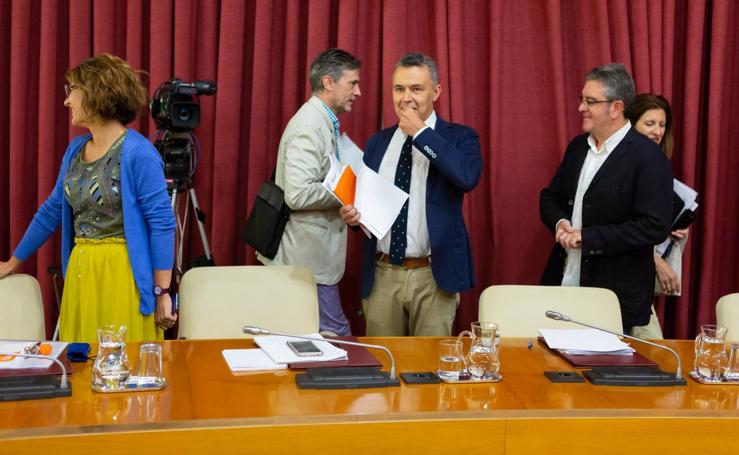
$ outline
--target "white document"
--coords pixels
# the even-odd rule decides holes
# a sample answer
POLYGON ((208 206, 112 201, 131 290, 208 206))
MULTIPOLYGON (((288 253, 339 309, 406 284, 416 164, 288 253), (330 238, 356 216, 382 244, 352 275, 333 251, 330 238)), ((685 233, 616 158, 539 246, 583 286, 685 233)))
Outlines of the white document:
POLYGON ((673 191, 682 199, 685 204, 684 210, 691 207, 692 204, 696 201, 698 193, 696 191, 677 179, 673 179, 673 191))
POLYGON ((365 167, 363 160, 363 151, 350 139, 346 133, 343 133, 339 140, 339 147, 342 164, 349 165, 352 169, 357 177, 360 175, 365 167))
POLYGON ((575 354, 590 355, 597 354, 630 355, 636 351, 627 344, 622 341, 615 335, 595 329, 540 329, 539 332, 550 348, 560 350, 568 354, 575 354))
POLYGON ((347 353, 345 350, 338 348, 324 339, 320 334, 304 335, 316 341, 312 341, 324 355, 305 357, 299 356, 293 352, 291 348, 287 345, 287 341, 306 341, 306 340, 285 336, 270 335, 253 337, 255 342, 274 362, 280 364, 345 360, 347 359, 347 353))
POLYGON ((407 199, 409 195, 365 165, 363 161, 363 152, 344 134, 340 137, 339 146, 341 153, 342 162, 338 161, 333 154, 329 156, 331 167, 322 185, 338 200, 343 204, 352 203, 361 215, 360 223, 368 236, 373 235, 379 239, 383 238, 390 230, 407 199), (337 193, 340 180, 345 175, 347 166, 351 169, 356 177, 356 182, 353 201, 347 200, 345 187, 341 189, 341 197, 337 193))
MULTIPOLYGON (((0 369, 19 369, 34 368, 45 369, 50 367, 53 362, 52 360, 32 358, 27 358, 16 356, 13 360, 0 361, 0 369)), ((6 354, 9 353, 22 353, 27 346, 35 344, 35 341, 2 341, 0 344, 0 353, 6 354)), ((48 357, 58 358, 69 343, 63 342, 55 342, 45 341, 42 343, 51 345, 52 351, 48 357)))
POLYGON ((361 215, 360 223, 378 239, 382 238, 388 233, 409 196, 406 192, 397 187, 393 183, 386 180, 373 170, 365 166, 362 174, 357 180, 355 206, 361 215))
POLYGON ((273 370, 286 369, 288 365, 275 363, 265 352, 260 349, 232 349, 228 350, 223 350, 222 354, 232 372, 267 370, 273 370))

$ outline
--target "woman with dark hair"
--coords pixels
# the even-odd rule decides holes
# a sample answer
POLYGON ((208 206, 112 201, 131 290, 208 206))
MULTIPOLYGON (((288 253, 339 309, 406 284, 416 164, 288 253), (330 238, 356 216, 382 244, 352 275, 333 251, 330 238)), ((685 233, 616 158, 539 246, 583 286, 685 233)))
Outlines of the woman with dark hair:
POLYGON ((124 60, 108 54, 100 54, 67 71, 64 105, 71 110, 72 125, 89 129, 88 134, 74 138, 68 147, 53 191, 37 212, 9 261, 0 263, 0 278, 12 272, 41 246, 61 224, 62 232, 62 268, 65 278, 60 317, 60 340, 97 342, 97 328, 110 324, 127 326, 129 341, 163 339, 162 330, 173 326, 176 320, 169 292, 174 255, 175 218, 168 197, 161 158, 150 142, 138 133, 125 127, 143 111, 147 103, 147 94, 137 72, 124 60))
MULTIPOLYGON (((635 101, 625 114, 637 131, 643 134, 658 144, 662 149, 668 158, 672 157, 673 147, 672 124, 672 113, 668 101, 662 96, 649 93, 644 93, 636 96, 635 101)), ((655 295, 680 295, 680 283, 682 267, 682 253, 688 237, 688 229, 674 231, 670 234, 675 243, 667 258, 663 258, 655 252, 655 265, 656 269, 655 288, 655 295)), ((634 327, 634 335, 640 338, 662 339, 663 335, 654 308, 652 308, 652 316, 648 325, 640 327, 634 327)))

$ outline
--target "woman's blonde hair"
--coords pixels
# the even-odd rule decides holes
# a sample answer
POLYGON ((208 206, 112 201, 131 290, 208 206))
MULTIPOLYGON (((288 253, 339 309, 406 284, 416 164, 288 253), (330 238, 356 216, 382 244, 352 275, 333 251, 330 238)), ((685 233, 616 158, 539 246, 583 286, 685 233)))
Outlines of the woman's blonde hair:
POLYGON ((148 100, 147 92, 137 72, 125 60, 110 54, 104 53, 88 59, 77 66, 68 70, 65 75, 69 83, 83 92, 82 106, 88 115, 103 121, 118 120, 124 125, 130 123, 146 108, 148 100))

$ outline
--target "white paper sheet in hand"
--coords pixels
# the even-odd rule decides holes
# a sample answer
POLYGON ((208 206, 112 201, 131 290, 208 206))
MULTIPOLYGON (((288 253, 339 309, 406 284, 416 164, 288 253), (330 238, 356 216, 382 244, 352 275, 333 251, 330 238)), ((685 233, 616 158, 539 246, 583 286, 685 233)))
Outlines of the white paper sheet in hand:
POLYGON ((230 369, 235 372, 246 371, 273 370, 286 369, 288 365, 275 363, 265 352, 260 349, 233 349, 229 350, 223 350, 222 354, 230 369))
POLYGON ((615 335, 595 329, 540 329, 539 332, 544 338, 548 346, 552 349, 557 349, 565 351, 569 354, 575 354, 592 355, 593 353, 604 354, 630 354, 634 352, 633 348, 622 341, 615 335))
POLYGON ((350 139, 346 133, 343 133, 339 140, 339 147, 342 164, 349 165, 358 178, 362 172, 365 166, 363 162, 363 151, 350 139))
POLYGON ((254 337, 254 341, 275 363, 286 364, 291 363, 314 362, 341 360, 347 359, 347 353, 345 350, 338 348, 324 339, 320 334, 310 334, 305 336, 311 338, 316 346, 324 353, 320 356, 301 357, 295 354, 287 344, 287 341, 306 341, 306 340, 285 336, 271 335, 254 337))
POLYGON ((355 206, 361 215, 360 223, 364 225, 376 238, 381 239, 389 232, 409 195, 371 169, 365 166, 361 176, 357 180, 357 185, 355 199, 355 206))
POLYGON ((339 179, 344 165, 350 166, 356 177, 356 183, 354 205, 361 215, 360 222, 366 234, 367 230, 378 239, 383 238, 390 230, 401 209, 408 198, 408 194, 397 187, 391 182, 383 178, 376 172, 366 166, 363 161, 363 153, 345 133, 339 139, 339 149, 342 162, 338 162, 334 156, 330 155, 331 168, 324 182, 324 187, 330 191, 335 186, 339 179))

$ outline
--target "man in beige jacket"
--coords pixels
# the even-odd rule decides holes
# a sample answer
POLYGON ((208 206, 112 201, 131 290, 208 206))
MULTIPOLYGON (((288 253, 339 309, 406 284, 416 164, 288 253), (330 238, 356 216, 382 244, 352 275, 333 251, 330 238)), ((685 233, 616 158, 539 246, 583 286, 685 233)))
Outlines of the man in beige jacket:
POLYGON ((289 121, 280 141, 275 178, 276 184, 284 190, 286 203, 292 211, 276 255, 272 261, 258 254, 259 260, 266 265, 283 265, 308 266, 313 272, 316 280, 320 312, 320 330, 333 332, 340 335, 351 335, 351 330, 340 303, 338 284, 344 272, 346 255, 346 226, 339 214, 340 203, 321 185, 330 168, 329 154, 333 154, 339 161, 343 161, 338 143, 340 125, 337 116, 352 109, 353 101, 360 95, 359 82, 360 61, 348 52, 338 49, 328 49, 317 56, 311 65, 309 74, 312 96, 289 121))

